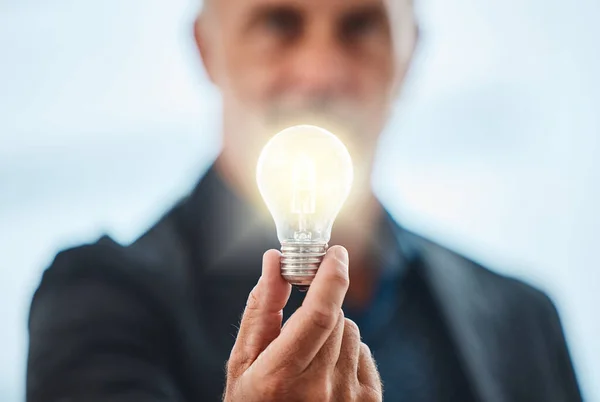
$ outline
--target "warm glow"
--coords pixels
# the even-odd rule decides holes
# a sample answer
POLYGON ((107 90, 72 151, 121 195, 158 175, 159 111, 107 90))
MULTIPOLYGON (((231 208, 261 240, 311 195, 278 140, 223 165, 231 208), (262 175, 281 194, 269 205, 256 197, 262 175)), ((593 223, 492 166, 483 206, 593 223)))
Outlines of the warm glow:
POLYGON ((279 240, 286 241, 325 243, 329 241, 334 220, 349 194, 353 179, 353 168, 351 158, 344 144, 333 134, 319 127, 301 124, 284 130, 271 139, 264 148, 259 159, 257 169, 257 181, 262 196, 275 221, 279 240))

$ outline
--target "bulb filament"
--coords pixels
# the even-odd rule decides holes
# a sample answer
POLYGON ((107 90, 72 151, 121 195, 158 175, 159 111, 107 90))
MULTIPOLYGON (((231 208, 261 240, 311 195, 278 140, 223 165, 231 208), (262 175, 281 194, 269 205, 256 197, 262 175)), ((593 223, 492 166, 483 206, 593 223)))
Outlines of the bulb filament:
POLYGON ((298 227, 294 234, 295 239, 301 241, 309 241, 312 237, 311 231, 307 229, 309 226, 310 215, 314 214, 316 210, 316 167, 313 159, 304 154, 300 154, 296 159, 293 166, 292 181, 292 190, 293 192, 291 209, 292 213, 297 215, 298 227))

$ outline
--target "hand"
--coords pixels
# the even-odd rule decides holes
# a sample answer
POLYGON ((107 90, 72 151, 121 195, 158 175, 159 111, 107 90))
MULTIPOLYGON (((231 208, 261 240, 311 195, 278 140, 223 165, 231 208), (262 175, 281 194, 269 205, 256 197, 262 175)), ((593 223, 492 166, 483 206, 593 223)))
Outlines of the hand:
POLYGON ((227 381, 224 400, 228 402, 246 401, 250 402, 289 401, 382 401, 381 381, 369 348, 360 341, 360 334, 357 325, 344 317, 341 306, 349 285, 347 252, 343 247, 335 246, 329 249, 308 292, 302 305, 289 319, 282 329, 282 311, 289 298, 291 287, 280 275, 280 253, 273 249, 264 254, 262 275, 249 297, 236 341, 231 353, 227 368, 227 381))

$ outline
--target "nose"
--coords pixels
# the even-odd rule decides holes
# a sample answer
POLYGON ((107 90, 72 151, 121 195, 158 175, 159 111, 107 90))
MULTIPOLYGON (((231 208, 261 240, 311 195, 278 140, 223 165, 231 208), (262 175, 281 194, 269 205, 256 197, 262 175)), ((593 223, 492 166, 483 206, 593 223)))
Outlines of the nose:
POLYGON ((351 69, 351 61, 346 55, 342 46, 328 27, 308 29, 303 40, 298 44, 293 61, 293 86, 297 95, 312 98, 327 98, 345 93, 352 84, 351 69))

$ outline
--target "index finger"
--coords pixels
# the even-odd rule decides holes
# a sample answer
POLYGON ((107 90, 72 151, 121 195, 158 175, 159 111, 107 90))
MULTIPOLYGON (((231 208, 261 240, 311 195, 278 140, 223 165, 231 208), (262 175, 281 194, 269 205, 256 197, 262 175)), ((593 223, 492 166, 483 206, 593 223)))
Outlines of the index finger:
MULTIPOLYGON (((307 368, 327 340, 337 323, 343 301, 349 285, 348 266, 348 254, 345 248, 338 245, 330 248, 324 258, 310 287, 302 305, 288 320, 279 337, 275 339, 259 359, 270 364, 272 369, 277 370, 284 367, 300 373, 307 368)), ((330 364, 335 365, 335 360, 330 364)))
POLYGON ((275 250, 268 250, 263 257, 262 274, 257 284, 250 294, 242 318, 239 331, 229 360, 230 366, 243 372, 256 358, 280 333, 282 318, 282 311, 289 298, 291 287, 282 277, 280 273, 280 253, 275 250))

